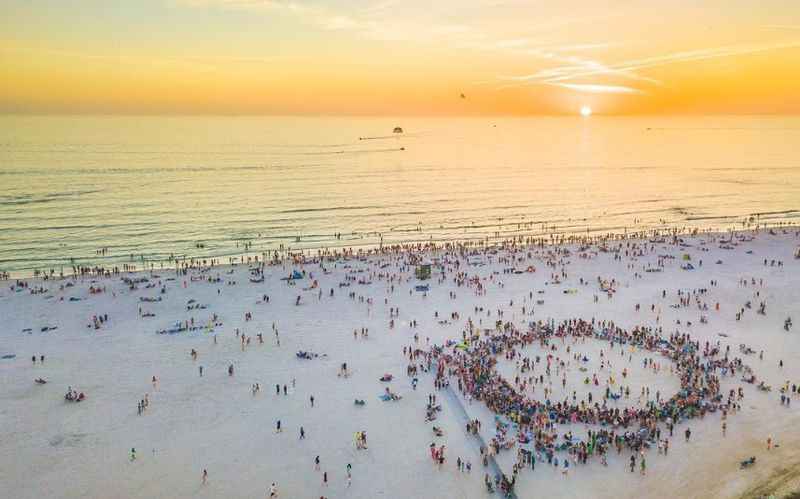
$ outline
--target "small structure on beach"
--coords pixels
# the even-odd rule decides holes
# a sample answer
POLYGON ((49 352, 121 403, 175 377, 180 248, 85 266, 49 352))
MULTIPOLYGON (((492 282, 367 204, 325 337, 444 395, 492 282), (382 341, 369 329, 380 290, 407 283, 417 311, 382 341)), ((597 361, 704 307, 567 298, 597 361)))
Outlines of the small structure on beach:
POLYGON ((403 133, 403 129, 400 127, 398 126, 393 129, 393 133, 398 134, 403 133))
POLYGON ((431 270, 432 264, 429 262, 423 262, 418 264, 415 270, 415 275, 418 279, 422 280, 426 280, 431 278, 431 270))

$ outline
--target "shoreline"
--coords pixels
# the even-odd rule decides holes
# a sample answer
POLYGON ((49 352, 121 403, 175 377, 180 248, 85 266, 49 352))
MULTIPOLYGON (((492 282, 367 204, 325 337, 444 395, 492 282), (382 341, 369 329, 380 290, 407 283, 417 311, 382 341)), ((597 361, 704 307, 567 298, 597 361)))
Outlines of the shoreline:
POLYGON ((83 257, 78 260, 89 260, 84 264, 72 266, 73 272, 56 271, 52 268, 45 270, 30 269, 23 271, 8 272, 0 269, 0 281, 42 281, 66 279, 80 277, 73 270, 80 268, 95 270, 84 274, 85 277, 104 277, 96 273, 97 269, 110 270, 122 268, 112 275, 176 271, 176 265, 189 263, 190 267, 198 262, 226 259, 227 263, 215 263, 213 268, 224 268, 247 264, 259 264, 265 261, 270 265, 283 265, 301 258, 334 258, 332 259, 371 257, 401 253, 428 253, 447 250, 456 247, 465 249, 488 250, 502 248, 512 245, 525 249, 586 244, 591 245, 601 242, 624 241, 642 241, 649 238, 676 237, 687 237, 703 235, 717 236, 750 233, 757 234, 761 231, 776 230, 800 230, 800 222, 777 222, 773 224, 758 224, 754 227, 748 225, 742 229, 709 227, 705 229, 681 227, 649 228, 630 232, 601 232, 588 236, 572 232, 552 233, 520 232, 512 238, 491 238, 487 237, 457 238, 450 240, 418 240, 389 245, 375 244, 329 246, 295 249, 289 247, 266 252, 241 252, 212 255, 185 256, 181 258, 149 261, 133 259, 128 261, 110 262, 111 267, 92 264, 93 257, 83 257), (134 270, 124 270, 129 265, 134 270))

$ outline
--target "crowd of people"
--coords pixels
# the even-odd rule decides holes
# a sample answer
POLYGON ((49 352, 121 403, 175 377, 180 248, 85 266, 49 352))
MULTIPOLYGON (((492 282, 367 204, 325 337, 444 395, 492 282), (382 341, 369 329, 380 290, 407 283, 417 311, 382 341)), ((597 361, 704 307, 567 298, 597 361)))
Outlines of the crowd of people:
MULTIPOLYGON (((642 474, 645 468, 644 450, 654 447, 666 455, 669 448, 669 439, 661 439, 662 425, 671 437, 674 426, 719 411, 724 417, 739 409, 744 393, 742 389, 725 391, 721 388, 723 378, 736 380, 736 375, 749 370, 742 360, 716 345, 694 341, 688 333, 663 336, 661 328, 637 327, 628 331, 606 321, 573 319, 557 324, 552 321, 534 323, 523 331, 510 322, 499 323, 494 331, 482 334, 470 323, 467 341, 431 349, 425 357, 436 366, 436 386, 440 388, 456 384, 463 396, 480 400, 495 413, 495 434, 489 444, 488 453, 493 454, 516 447, 518 458, 512 474, 527 466, 534 468, 537 461, 559 466, 559 452, 564 474, 568 471, 570 457, 574 464, 585 464, 593 456, 606 465, 606 454, 614 449, 619 453, 628 448, 634 463, 638 453, 642 474), (497 371, 498 356, 511 360, 519 355, 519 349, 536 344, 545 352, 556 346, 586 339, 608 342, 612 351, 616 347, 633 347, 671 362, 680 381, 680 389, 672 397, 650 400, 642 407, 619 407, 608 386, 602 400, 542 401, 526 396, 523 386, 515 387, 497 371), (558 428, 577 423, 591 426, 585 437, 579 437, 568 426, 562 433, 558 428)), ((527 360, 522 365, 543 364, 540 375, 529 374, 527 382, 544 382, 545 375, 550 379, 552 356, 527 360)), ((687 441, 692 432, 686 428, 687 441)))

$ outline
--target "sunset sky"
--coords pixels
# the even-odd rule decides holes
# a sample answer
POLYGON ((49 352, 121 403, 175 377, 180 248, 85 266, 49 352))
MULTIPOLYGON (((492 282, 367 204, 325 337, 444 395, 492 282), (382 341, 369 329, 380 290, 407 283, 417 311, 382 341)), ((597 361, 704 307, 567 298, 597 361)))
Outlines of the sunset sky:
POLYGON ((601 2, 593 0, 427 0, 4 0, 0 28, 0 113, 225 114, 515 114, 576 114, 582 106, 591 106, 596 114, 685 113, 800 113, 800 0, 634 0, 601 2))

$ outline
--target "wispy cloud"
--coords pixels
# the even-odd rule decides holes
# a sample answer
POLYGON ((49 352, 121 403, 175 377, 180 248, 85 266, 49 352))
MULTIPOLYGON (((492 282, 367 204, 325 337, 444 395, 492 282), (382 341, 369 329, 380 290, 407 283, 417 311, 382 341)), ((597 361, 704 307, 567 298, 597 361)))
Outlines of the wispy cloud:
POLYGON ((761 27, 767 29, 786 30, 800 30, 800 25, 795 25, 775 24, 771 24, 769 25, 764 25, 761 27))
POLYGON ((345 15, 335 15, 330 17, 322 18, 318 21, 320 26, 328 30, 346 30, 361 29, 362 25, 354 19, 345 15))
POLYGON ((167 66, 180 67, 189 70, 212 71, 222 66, 241 65, 264 65, 273 63, 284 58, 283 56, 259 57, 217 56, 213 55, 203 56, 189 56, 183 57, 179 56, 159 55, 155 56, 147 55, 130 55, 122 53, 108 54, 76 51, 47 49, 37 47, 15 46, 0 46, 0 52, 17 52, 37 54, 63 59, 75 59, 89 61, 96 61, 116 65, 132 65, 167 66))
POLYGON ((625 62, 614 66, 615 68, 628 71, 633 71, 671 64, 682 63, 701 60, 729 57, 792 48, 800 47, 800 41, 790 41, 768 44, 757 44, 733 46, 727 46, 678 52, 651 57, 631 60, 625 62))
MULTIPOLYGON (((658 80, 642 75, 639 71, 660 66, 712 59, 752 54, 783 49, 800 47, 800 41, 791 41, 768 44, 756 44, 718 47, 683 51, 635 59, 609 64, 577 58, 558 58, 570 64, 543 69, 531 74, 499 77, 498 80, 509 82, 499 87, 501 89, 523 85, 533 85, 537 84, 556 85, 580 92, 607 93, 643 93, 642 89, 620 85, 612 85, 577 82, 575 81, 595 77, 617 77, 652 84, 663 84, 658 80)), ((542 57, 548 58, 552 55, 547 52, 534 52, 542 57)))
POLYGON ((363 12, 366 14, 371 15, 382 13, 391 8, 401 3, 403 0, 384 0, 384 1, 374 4, 365 8, 363 12))
POLYGON ((616 77, 632 81, 660 84, 659 81, 636 73, 629 68, 622 66, 609 65, 600 61, 562 53, 557 48, 549 50, 535 49, 526 50, 526 54, 542 59, 559 63, 563 65, 544 68, 530 74, 497 77, 497 79, 509 82, 499 88, 506 88, 524 85, 564 83, 578 79, 593 76, 616 77))
POLYGON ((645 93, 641 90, 636 88, 626 86, 618 85, 590 84, 566 83, 550 83, 552 85, 583 93, 604 94, 640 94, 645 93))
POLYGON ((281 8, 289 8, 293 9, 302 7, 302 5, 290 0, 171 0, 176 4, 180 6, 195 7, 208 7, 231 8, 256 8, 260 7, 281 8))

